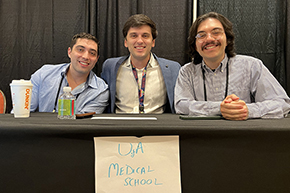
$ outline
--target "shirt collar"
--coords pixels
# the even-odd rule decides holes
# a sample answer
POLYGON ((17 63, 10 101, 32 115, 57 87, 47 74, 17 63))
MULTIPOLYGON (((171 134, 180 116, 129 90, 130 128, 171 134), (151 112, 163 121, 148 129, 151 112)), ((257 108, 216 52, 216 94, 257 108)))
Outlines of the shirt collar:
POLYGON ((67 63, 67 65, 64 69, 63 67, 60 72, 62 76, 66 76, 66 72, 67 72, 70 66, 70 63, 67 63))
MULTIPOLYGON (((93 81, 94 74, 91 70, 90 73, 85 83, 84 82, 85 86, 86 87, 87 87, 86 84, 87 85, 93 88, 97 88, 97 82, 95 81, 93 81)), ((67 79, 66 74, 66 73, 68 70, 70 66, 70 63, 68 63, 67 67, 62 69, 61 71, 61 75, 65 77, 65 79, 67 79)))
MULTIPOLYGON (((224 71, 226 67, 227 64, 228 66, 228 62, 229 58, 228 59, 227 54, 225 54, 225 56, 221 63, 215 70, 215 71, 219 71, 218 70, 222 72, 224 72, 224 71)), ((202 67, 204 70, 209 72, 212 71, 205 63, 203 59, 202 62, 202 67)))
POLYGON ((94 74, 91 70, 90 73, 85 84, 86 84, 91 87, 93 88, 97 88, 97 79, 96 81, 92 81, 94 80, 94 74))
MULTIPOLYGON (((149 61, 148 63, 148 67, 146 68, 153 68, 157 66, 158 66, 157 60, 155 59, 152 53, 151 52, 149 61)), ((125 61, 125 65, 123 66, 130 68, 132 68, 131 64, 130 60, 131 62, 131 56, 129 56, 129 58, 125 61)))

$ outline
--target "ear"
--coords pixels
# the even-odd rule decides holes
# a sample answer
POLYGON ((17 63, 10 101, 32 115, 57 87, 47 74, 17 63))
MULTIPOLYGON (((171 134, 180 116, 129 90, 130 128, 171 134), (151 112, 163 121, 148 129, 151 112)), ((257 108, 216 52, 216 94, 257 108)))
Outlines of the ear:
POLYGON ((155 47, 155 38, 152 42, 152 48, 155 47))
POLYGON ((71 58, 71 53, 72 51, 70 47, 68 49, 68 57, 71 58))
POLYGON ((124 41, 124 45, 127 49, 128 48, 127 41, 125 37, 124 41))

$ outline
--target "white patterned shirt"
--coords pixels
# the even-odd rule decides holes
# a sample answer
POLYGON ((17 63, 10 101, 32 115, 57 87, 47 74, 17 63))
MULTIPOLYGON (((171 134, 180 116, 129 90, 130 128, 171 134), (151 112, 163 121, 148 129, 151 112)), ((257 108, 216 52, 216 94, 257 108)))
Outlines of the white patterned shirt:
POLYGON ((287 115, 290 110, 290 100, 283 88, 269 71, 263 64, 261 60, 253 57, 241 55, 237 55, 237 56, 230 58, 229 61, 227 55, 216 70, 214 71, 210 69, 205 65, 204 60, 201 64, 196 65, 191 62, 183 66, 180 71, 177 80, 175 90, 175 107, 176 113, 192 115, 221 115, 220 109, 220 105, 225 96, 226 82, 226 69, 227 61, 229 66, 228 95, 234 94, 246 102, 249 112, 249 118, 281 118, 286 115, 287 115), (205 101, 204 92, 204 81, 206 88, 207 101, 205 101), (204 69, 205 75, 205 82, 203 79, 202 67, 204 69))

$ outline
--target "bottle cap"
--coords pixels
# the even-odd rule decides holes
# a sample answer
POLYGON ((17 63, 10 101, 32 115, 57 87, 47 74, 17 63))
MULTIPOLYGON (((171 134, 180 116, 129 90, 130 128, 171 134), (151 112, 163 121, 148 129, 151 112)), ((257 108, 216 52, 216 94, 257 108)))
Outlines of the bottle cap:
POLYGON ((63 87, 63 91, 66 92, 71 92, 71 87, 63 87))

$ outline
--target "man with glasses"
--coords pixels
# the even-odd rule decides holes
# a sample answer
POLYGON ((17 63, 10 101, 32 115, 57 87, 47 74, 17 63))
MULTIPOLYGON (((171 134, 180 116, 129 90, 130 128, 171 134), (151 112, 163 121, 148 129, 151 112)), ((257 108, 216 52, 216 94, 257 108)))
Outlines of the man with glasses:
POLYGON ((283 88, 269 71, 263 64, 261 60, 248 56, 240 55, 236 55, 234 48, 234 35, 231 22, 222 15, 214 12, 211 12, 199 17, 191 26, 188 40, 189 44, 192 61, 181 68, 177 80, 175 90, 175 105, 176 113, 197 116, 209 116, 222 115, 224 119, 235 120, 245 120, 249 118, 282 118, 287 115, 290 109, 290 100, 283 88))

